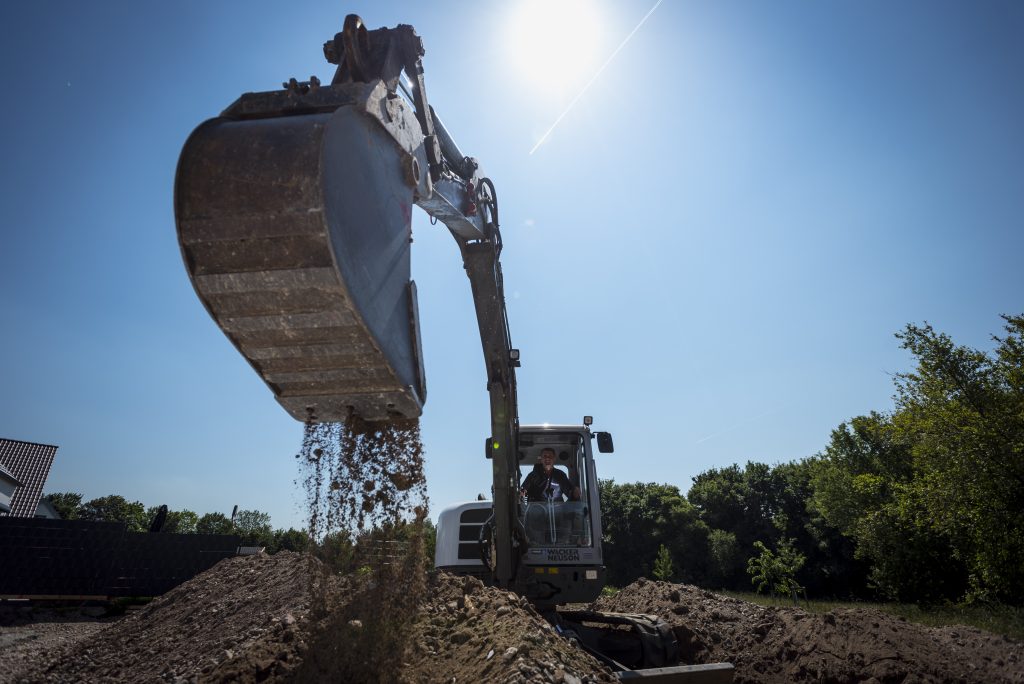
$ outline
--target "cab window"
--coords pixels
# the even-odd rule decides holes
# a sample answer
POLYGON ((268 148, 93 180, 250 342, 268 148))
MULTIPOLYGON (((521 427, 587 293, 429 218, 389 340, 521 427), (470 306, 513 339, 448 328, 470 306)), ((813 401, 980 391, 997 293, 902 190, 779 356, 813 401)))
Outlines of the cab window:
POLYGON ((520 516, 531 544, 545 546, 563 546, 576 547, 592 545, 583 442, 579 435, 567 435, 556 437, 545 435, 536 437, 533 444, 521 449, 523 456, 520 462, 521 490, 520 516), (550 470, 544 467, 550 463, 550 470))

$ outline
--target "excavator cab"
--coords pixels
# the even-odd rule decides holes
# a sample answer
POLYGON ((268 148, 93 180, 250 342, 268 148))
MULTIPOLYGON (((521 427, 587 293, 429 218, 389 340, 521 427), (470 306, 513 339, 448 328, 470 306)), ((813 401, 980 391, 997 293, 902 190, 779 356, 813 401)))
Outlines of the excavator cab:
MULTIPOLYGON (((542 609, 552 609, 557 605, 594 601, 604 587, 606 574, 602 556, 598 483, 591 445, 593 435, 585 425, 525 425, 518 428, 520 498, 517 504, 517 519, 524 534, 512 587, 542 609), (544 475, 542 453, 550 448, 555 454, 554 473, 544 475)), ((490 545, 497 542, 492 515, 495 502, 482 500, 457 504, 445 509, 439 514, 434 565, 440 569, 479 576, 489 582, 491 577, 490 545)))
POLYGON ((581 435, 571 432, 562 434, 520 436, 520 476, 522 496, 519 513, 530 544, 555 547, 590 546, 593 535, 590 511, 586 459, 581 435))
POLYGON ((596 599, 604 585, 605 576, 600 545, 600 503, 597 488, 597 479, 591 448, 592 435, 586 426, 521 426, 519 434, 520 488, 519 519, 525 532, 527 547, 517 574, 525 595, 540 606, 591 601, 596 599), (544 470, 549 463, 551 471, 544 470))

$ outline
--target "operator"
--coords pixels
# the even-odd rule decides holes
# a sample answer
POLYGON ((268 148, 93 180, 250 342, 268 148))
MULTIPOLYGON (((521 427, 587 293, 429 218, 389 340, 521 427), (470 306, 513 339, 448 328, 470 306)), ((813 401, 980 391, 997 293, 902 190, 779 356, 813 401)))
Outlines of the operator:
POLYGON ((560 503, 566 500, 562 497, 566 495, 571 502, 580 500, 581 492, 579 487, 574 484, 564 472, 554 468, 555 452, 553 448, 544 448, 541 453, 542 468, 533 470, 523 482, 520 494, 526 496, 529 502, 541 502, 552 501, 560 503))

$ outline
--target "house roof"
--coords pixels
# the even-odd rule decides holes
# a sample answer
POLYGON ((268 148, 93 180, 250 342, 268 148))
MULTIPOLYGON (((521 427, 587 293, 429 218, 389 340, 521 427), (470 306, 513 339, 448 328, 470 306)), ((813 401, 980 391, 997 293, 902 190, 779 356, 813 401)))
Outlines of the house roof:
POLYGON ((0 465, 0 476, 1 476, 7 479, 17 486, 21 486, 22 482, 17 479, 1 462, 0 465))
POLYGON ((10 516, 15 517, 34 517, 42 491, 58 446, 0 438, 0 467, 13 476, 20 485, 12 495, 10 516))

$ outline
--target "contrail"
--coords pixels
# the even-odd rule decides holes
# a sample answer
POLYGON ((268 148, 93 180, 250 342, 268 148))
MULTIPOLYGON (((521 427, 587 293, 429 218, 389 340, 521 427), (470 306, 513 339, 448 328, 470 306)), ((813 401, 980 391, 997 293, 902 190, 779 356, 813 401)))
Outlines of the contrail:
POLYGON ((626 37, 597 71, 570 103, 567 107, 529 152, 531 156, 550 135, 560 122, 567 114, 623 48, 657 8, 662 4, 663 0, 658 0, 630 33, 626 37))

